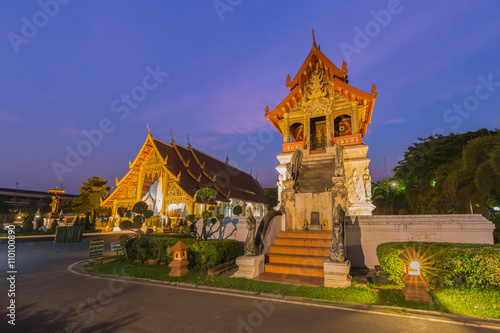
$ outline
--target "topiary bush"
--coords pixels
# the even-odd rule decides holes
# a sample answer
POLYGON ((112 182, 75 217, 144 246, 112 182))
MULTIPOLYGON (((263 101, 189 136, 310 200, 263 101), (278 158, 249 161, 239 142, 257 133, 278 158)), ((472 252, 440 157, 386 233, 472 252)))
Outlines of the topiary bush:
POLYGON ((427 264, 421 267, 424 276, 431 286, 450 286, 464 284, 469 287, 477 288, 489 285, 500 287, 500 245, 456 243, 401 242, 381 243, 377 248, 377 256, 379 260, 381 268, 387 276, 388 280, 397 284, 402 285, 401 279, 404 273, 404 265, 402 261, 398 256, 409 246, 413 247, 418 253, 429 260, 427 264))
POLYGON ((119 223, 119 228, 122 230, 130 230, 132 226, 132 222, 129 220, 124 220, 119 223))
POLYGON ((185 219, 190 222, 192 223, 195 222, 196 219, 194 214, 189 214, 185 216, 185 219))
MULTIPOLYGON (((193 238, 183 238, 182 241, 189 246, 188 256, 189 268, 195 270, 200 270, 204 271, 219 264, 234 260, 239 256, 240 245, 238 241, 234 240, 211 240, 203 241, 193 238)), ((141 259, 143 260, 151 258, 170 263, 173 259, 173 252, 169 249, 176 244, 179 240, 178 238, 166 237, 163 236, 155 237, 144 236, 140 238, 135 237, 127 240, 126 247, 129 260, 141 259), (155 253, 155 258, 150 257, 155 253), (144 238, 148 238, 146 241, 144 238)))
POLYGON ((55 234, 57 226, 58 226, 58 223, 56 219, 54 219, 51 224, 49 229, 49 233, 51 234, 55 234))
POLYGON ((141 228, 143 223, 143 219, 142 216, 138 215, 137 215, 133 218, 133 222, 131 227, 134 229, 139 229, 141 228))
POLYGON ((29 216, 24 219, 23 224, 22 230, 26 233, 33 232, 33 217, 29 216))
POLYGON ((150 218, 154 216, 154 212, 151 210, 146 210, 143 215, 145 219, 146 219, 150 218))
POLYGON ((132 209, 133 212, 137 214, 142 214, 148 210, 148 205, 144 202, 140 201, 136 203, 135 203, 132 209))
POLYGON ((233 214, 237 216, 239 216, 243 211, 241 206, 238 205, 234 207, 233 210, 233 214))

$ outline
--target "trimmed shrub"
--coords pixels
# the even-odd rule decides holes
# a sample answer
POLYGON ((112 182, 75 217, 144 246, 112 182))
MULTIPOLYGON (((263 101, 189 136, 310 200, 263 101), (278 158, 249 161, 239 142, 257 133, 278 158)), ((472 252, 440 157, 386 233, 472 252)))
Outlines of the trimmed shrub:
POLYGON ((79 226, 80 224, 80 218, 81 217, 77 216, 73 224, 73 226, 79 226))
POLYGON ((145 219, 146 219, 150 218, 154 216, 154 212, 151 210, 146 210, 143 215, 145 219))
POLYGON ((211 212, 207 210, 206 210, 204 211, 203 211, 201 215, 202 217, 202 219, 207 220, 211 217, 211 212))
POLYGON ((54 219, 51 224, 49 229, 49 233, 51 234, 55 234, 57 226, 58 226, 58 223, 56 219, 54 219))
POLYGON ((421 267, 424 276, 430 285, 439 286, 449 286, 465 284, 469 287, 477 288, 489 285, 496 286, 500 286, 500 245, 453 243, 402 242, 382 243, 377 248, 377 256, 379 260, 381 268, 387 276, 388 280, 397 284, 402 285, 401 279, 404 273, 404 265, 402 261, 398 256, 409 246, 413 247, 419 254, 428 259, 428 263, 421 267))
POLYGON ((140 201, 136 203, 135 203, 132 209, 133 212, 137 214, 142 214, 148 210, 148 205, 144 202, 140 201))
POLYGON ((192 223, 195 222, 196 219, 194 214, 189 214, 185 216, 185 219, 190 222, 192 223))
POLYGON ((122 230, 130 230, 132 226, 132 222, 129 220, 124 220, 119 223, 119 228, 122 230))
POLYGON ((23 229, 22 227, 23 232, 27 233, 29 232, 33 232, 33 217, 29 216, 25 218, 23 222, 23 229))
MULTIPOLYGON (((238 241, 234 240, 209 240, 203 241, 193 238, 182 238, 181 240, 190 248, 188 254, 189 268, 196 270, 205 270, 223 263, 234 260, 239 256, 240 245, 238 241)), ((156 237, 143 236, 143 237, 129 239, 126 245, 128 255, 130 260, 141 259, 152 259, 154 253, 155 258, 168 263, 173 260, 173 252, 169 249, 176 244, 180 239, 178 238, 160 236, 156 237)))
POLYGON ((241 206, 238 205, 234 207, 233 210, 233 214, 237 216, 239 216, 243 211, 241 206))
POLYGON ((131 226, 134 229, 139 229, 141 228, 143 223, 143 219, 142 216, 138 215, 137 215, 133 218, 133 222, 131 226))

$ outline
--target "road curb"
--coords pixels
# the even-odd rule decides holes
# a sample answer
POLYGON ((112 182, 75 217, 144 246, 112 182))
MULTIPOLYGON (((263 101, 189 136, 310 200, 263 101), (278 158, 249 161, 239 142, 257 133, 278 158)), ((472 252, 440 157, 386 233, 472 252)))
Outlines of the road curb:
POLYGON ((85 260, 73 264, 68 267, 69 271, 76 274, 86 276, 90 278, 117 279, 131 279, 140 282, 147 282, 153 285, 160 285, 189 290, 193 290, 222 293, 227 294, 244 297, 259 298, 267 299, 271 301, 318 306, 325 306, 347 310, 371 312, 381 314, 400 316, 415 316, 429 320, 444 321, 465 326, 474 326, 493 329, 500 330, 500 319, 486 318, 456 314, 445 313, 388 306, 357 303, 339 302, 322 299, 312 299, 304 297, 290 296, 266 293, 260 293, 252 291, 209 286, 199 285, 182 282, 163 281, 144 278, 131 277, 127 277, 111 274, 93 273, 83 270, 82 265, 87 261, 85 260))

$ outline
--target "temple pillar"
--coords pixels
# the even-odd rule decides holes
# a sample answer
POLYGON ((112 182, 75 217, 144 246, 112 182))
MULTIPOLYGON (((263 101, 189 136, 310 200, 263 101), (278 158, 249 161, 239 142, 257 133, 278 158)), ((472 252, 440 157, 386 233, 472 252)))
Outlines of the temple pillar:
POLYGON ((327 115, 326 116, 326 148, 331 147, 332 142, 331 131, 331 115, 329 114, 327 115))
POLYGON ((162 201, 162 205, 161 209, 160 214, 166 214, 166 200, 165 200, 167 196, 168 175, 167 172, 163 172, 163 174, 161 175, 163 183, 162 186, 162 194, 163 196, 162 201))
POLYGON ((310 142, 310 119, 305 116, 303 121, 304 125, 304 134, 306 143, 306 147, 309 152, 310 150, 311 145, 310 142))
POLYGON ((360 122, 358 108, 358 103, 357 101, 353 101, 352 103, 351 101, 351 118, 352 134, 360 134, 360 122))
POLYGON ((284 139, 283 143, 289 143, 290 141, 290 130, 289 119, 289 115, 290 114, 286 113, 283 115, 284 121, 284 129, 283 133, 284 139))
POLYGON ((143 168, 141 167, 139 172, 137 188, 136 198, 136 202, 137 202, 141 201, 142 197, 142 190, 144 181, 144 177, 143 168))

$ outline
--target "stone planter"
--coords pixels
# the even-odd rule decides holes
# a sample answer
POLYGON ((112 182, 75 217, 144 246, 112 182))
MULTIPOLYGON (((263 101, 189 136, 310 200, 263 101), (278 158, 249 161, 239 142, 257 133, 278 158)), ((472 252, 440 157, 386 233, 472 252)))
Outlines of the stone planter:
POLYGON ((156 259, 148 259, 148 264, 151 265, 156 265, 158 264, 158 260, 156 259))

